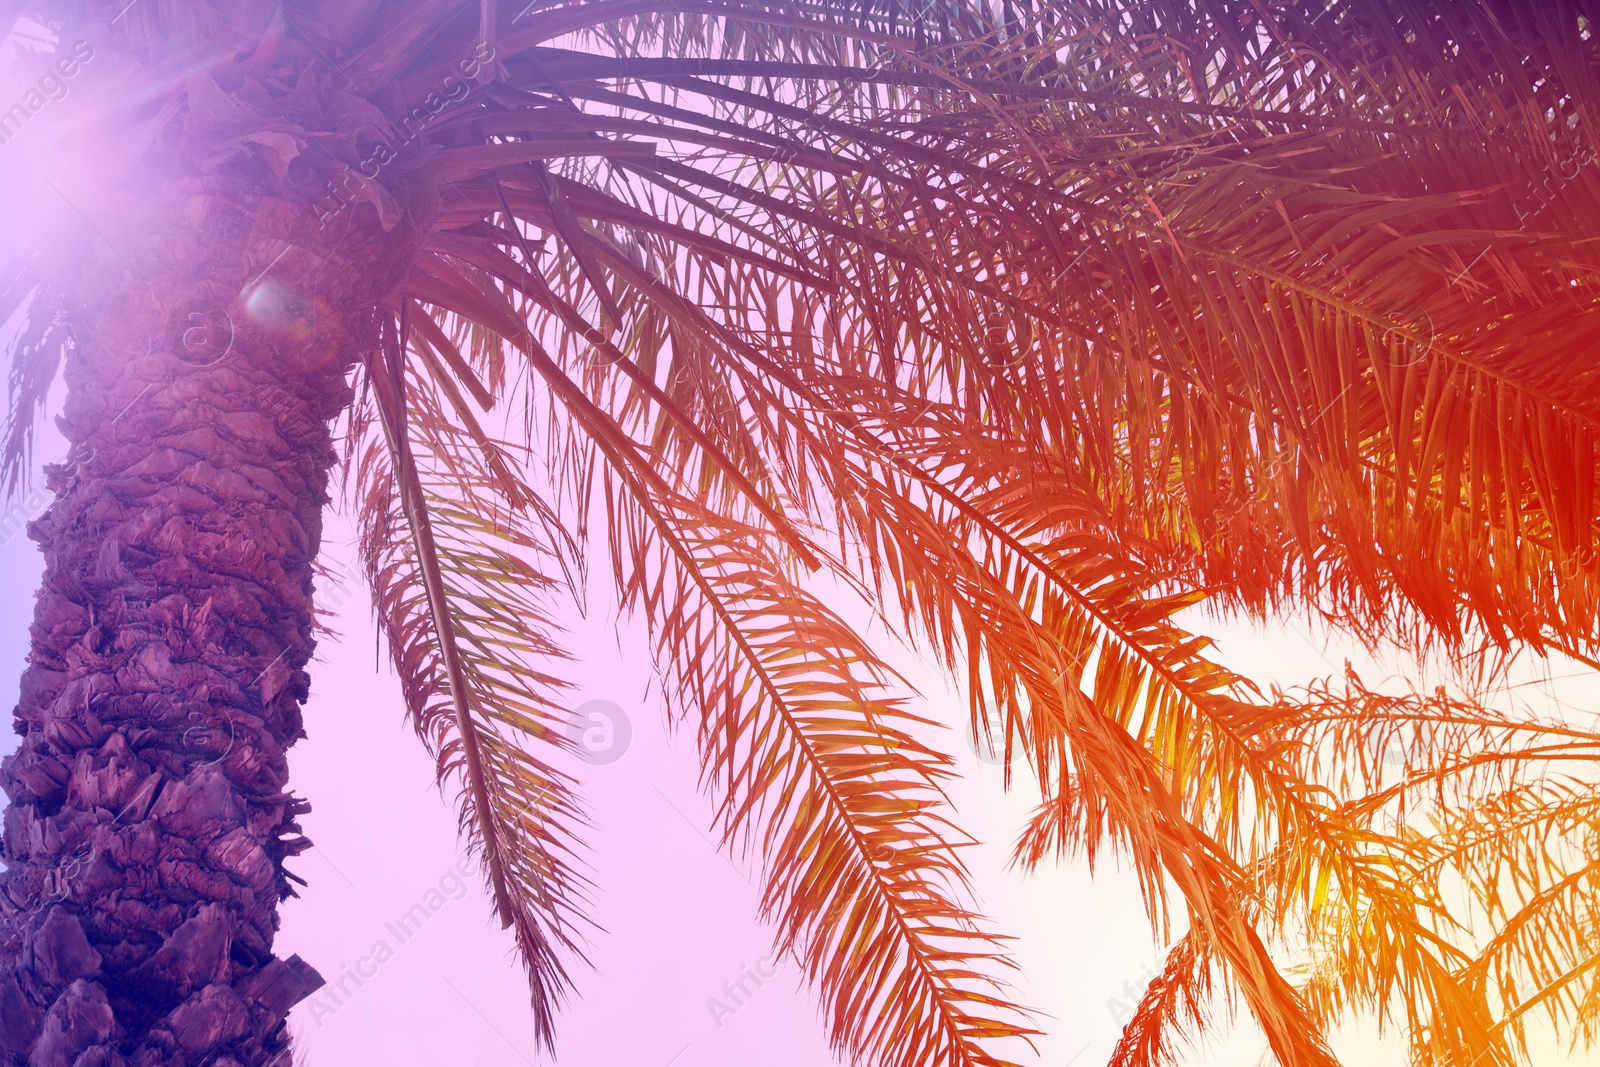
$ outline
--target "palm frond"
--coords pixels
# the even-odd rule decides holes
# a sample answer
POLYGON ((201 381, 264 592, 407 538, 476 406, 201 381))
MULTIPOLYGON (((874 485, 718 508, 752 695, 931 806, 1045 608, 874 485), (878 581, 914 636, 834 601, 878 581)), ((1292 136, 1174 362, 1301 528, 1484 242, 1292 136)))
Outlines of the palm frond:
MULTIPOLYGON (((567 965, 582 958, 582 928, 587 922, 588 880, 581 872, 581 831, 586 827, 571 778, 548 763, 539 746, 568 746, 560 695, 566 684, 545 672, 545 664, 564 655, 552 638, 560 629, 542 600, 558 581, 537 568, 554 564, 570 547, 546 539, 523 475, 509 473, 509 451, 453 423, 449 394, 428 373, 437 365, 376 361, 367 368, 373 382, 369 407, 353 415, 352 446, 363 498, 361 547, 376 606, 415 729, 437 758, 439 782, 454 781, 461 790, 462 830, 482 856, 502 925, 515 929, 517 946, 529 973, 537 1036, 553 1047, 555 1013, 572 984, 567 965)), ((387 351, 398 356, 400 340, 392 335, 387 351)))
POLYGON ((1137 1005, 1107 1063, 1108 1067, 1175 1067, 1179 1063, 1177 1041, 1188 1031, 1198 1031, 1210 1018, 1206 1004, 1211 995, 1210 978, 1211 960, 1206 941, 1188 933, 1170 949, 1162 973, 1152 980, 1137 1005))
POLYGON ((998 1064, 1005 1061, 984 1051, 987 1041, 1027 1035, 992 976, 998 942, 961 903, 967 883, 938 784, 952 762, 919 742, 911 729, 931 725, 883 689, 892 676, 859 637, 761 550, 762 532, 730 523, 688 497, 652 495, 613 519, 625 550, 618 559, 626 600, 639 603, 657 636, 663 671, 675 682, 683 714, 696 714, 707 783, 721 796, 718 818, 726 837, 754 844, 768 871, 763 910, 776 922, 778 950, 794 953, 821 990, 835 1046, 853 1059, 910 1067, 914 1064, 998 1064))
POLYGON ((13 501, 32 465, 35 427, 72 335, 68 308, 63 305, 63 294, 52 290, 35 263, 11 261, 4 266, 12 268, 0 281, 0 325, 8 324, 19 311, 26 315, 9 344, 10 376, 5 440, 0 446, 0 484, 6 501, 13 501))

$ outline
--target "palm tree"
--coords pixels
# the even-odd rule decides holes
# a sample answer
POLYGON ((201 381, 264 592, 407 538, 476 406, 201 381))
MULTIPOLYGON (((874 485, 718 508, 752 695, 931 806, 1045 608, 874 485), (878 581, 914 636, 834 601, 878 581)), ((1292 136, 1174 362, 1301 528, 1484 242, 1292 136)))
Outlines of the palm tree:
POLYGON ((948 760, 915 741, 881 664, 790 572, 824 558, 796 524, 828 494, 804 460, 820 429, 780 469, 752 452, 738 409, 779 417, 779 392, 806 388, 761 316, 798 299, 859 324, 848 303, 891 243, 854 216, 875 197, 870 159, 834 151, 840 135, 856 136, 906 184, 941 160, 912 127, 918 98, 948 92, 918 57, 994 31, 986 16, 954 6, 925 11, 716 7, 665 16, 649 7, 358 3, 191 5, 152 1, 53 9, 65 95, 20 132, 58 135, 38 150, 41 223, 7 267, 6 310, 33 301, 19 346, 13 460, 24 461, 27 424, 63 350, 70 459, 49 473, 56 503, 33 528, 48 563, 17 720, 23 747, 7 764, 3 1056, 30 1062, 273 1062, 285 1048, 284 1014, 321 981, 303 961, 273 956, 273 933, 306 805, 287 791, 284 751, 301 733, 313 639, 312 577, 338 419, 364 514, 367 569, 417 729, 462 788, 463 823, 528 967, 539 1032, 546 1039, 580 945, 584 881, 572 855, 582 816, 548 752, 561 746, 558 625, 540 600, 554 585, 580 586, 588 494, 604 481, 619 580, 650 615, 683 701, 700 720, 708 779, 726 781, 724 823, 764 846, 777 935, 820 983, 839 1046, 896 1063, 991 1062, 980 1042, 1026 1033, 984 972, 994 943, 960 901, 963 873, 938 810, 948 760), (566 511, 539 495, 523 450, 484 431, 481 410, 514 406, 529 379, 542 381, 553 417, 544 453, 566 511), (693 108, 649 88, 687 77, 708 106, 693 108), (619 67, 654 50, 671 58, 642 81, 619 67), (746 58, 778 66, 745 77, 746 58))
POLYGON ((694 730, 726 840, 761 857, 767 918, 820 991, 834 1046, 853 1059, 894 1066, 1008 1063, 1032 1029, 1005 989, 999 938, 973 910, 940 786, 952 767, 881 657, 816 593, 816 571, 876 602, 971 682, 974 728, 986 699, 1004 711, 999 745, 1025 751, 1047 799, 1017 845, 1019 860, 1114 849, 1134 863, 1158 927, 1175 892, 1188 930, 1125 1032, 1118 1063, 1165 1062, 1177 1027, 1203 1019, 1215 974, 1237 989, 1284 1064, 1332 1064, 1323 1034, 1347 1011, 1372 1010, 1406 1025, 1419 1062, 1510 1063, 1526 1008, 1561 1005, 1593 1027, 1593 876, 1593 789, 1524 779, 1559 756, 1584 772, 1595 736, 1494 712, 1477 700, 1379 696, 1351 683, 1267 697, 1217 663, 1172 616, 1199 601, 1259 613, 1290 604, 1492 667, 1520 647, 1593 655, 1592 522, 1589 374, 1562 361, 1590 330, 1584 230, 1600 187, 1582 166, 1520 230, 1512 195, 1572 156, 1591 113, 1593 41, 1582 17, 1412 2, 1055 4, 540 2, 94 3, 48 11, 57 45, 7 138, 30 138, 38 198, 20 198, 0 308, 29 314, 14 350, 10 482, 26 467, 30 427, 60 366, 70 455, 47 475, 57 501, 31 529, 47 560, 9 760, 0 919, 0 1063, 267 1063, 285 1054, 285 1013, 321 979, 271 946, 306 803, 287 792, 284 752, 302 733, 321 514, 336 464, 360 507, 363 561, 414 725, 461 796, 462 823, 528 969, 539 1034, 548 1043, 586 932, 581 809, 565 772, 559 595, 581 596, 596 522, 621 596, 648 621, 676 711, 694 730), (1394 782, 1368 745, 1421 722, 1437 724, 1432 750, 1394 782), (1443 891, 1453 877, 1475 888, 1494 934, 1472 944, 1443 891), (1299 980, 1268 951, 1300 937, 1323 966, 1299 980), (1520 972, 1539 976, 1537 998, 1501 996, 1520 972), (1418 832, 1413 807, 1437 795, 1438 827, 1418 832))

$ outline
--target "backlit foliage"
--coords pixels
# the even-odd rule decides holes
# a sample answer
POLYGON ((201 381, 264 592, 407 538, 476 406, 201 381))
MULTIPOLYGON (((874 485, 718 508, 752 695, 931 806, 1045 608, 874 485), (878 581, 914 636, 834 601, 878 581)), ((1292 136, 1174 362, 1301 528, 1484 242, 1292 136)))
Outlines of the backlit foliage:
MULTIPOLYGON (((1006 991, 999 936, 973 909, 940 785, 953 770, 932 720, 810 576, 856 591, 969 685, 974 735, 989 701, 1003 712, 996 747, 1024 753, 1045 799, 1015 843, 1018 863, 1114 855, 1136 873, 1154 926, 1179 940, 1113 1054, 1117 1065, 1165 1064, 1232 999, 1247 1009, 1284 1065, 1334 1064, 1325 1036, 1345 1017, 1374 1014, 1409 1039, 1416 1064, 1516 1063, 1534 1017, 1587 1042, 1599 1021, 1595 733, 1499 707, 1484 695, 1515 654, 1595 655, 1596 219, 1597 49, 1582 5, 1412 0, 988 4, 654 2, 303 4, 215 17, 214 36, 275 34, 285 69, 328 55, 392 121, 428 99, 461 56, 488 49, 493 76, 429 120, 399 158, 437 181, 437 218, 406 282, 381 311, 385 344, 359 366, 347 440, 376 602, 417 728, 462 789, 463 818, 531 973, 541 1034, 548 1040, 585 922, 580 808, 571 783, 539 754, 560 739, 560 607, 597 553, 652 635, 674 715, 693 728, 724 837, 762 861, 766 918, 817 985, 835 1046, 852 1060, 902 1067, 1017 1062, 1034 1025, 1006 991), (1465 694, 1372 693, 1355 676, 1268 694, 1215 660, 1176 615, 1200 603, 1256 616, 1301 609, 1366 638, 1451 658, 1470 681, 1465 694), (1426 739, 1402 769, 1374 757, 1394 736, 1426 739)), ((16 351, 14 426, 24 435, 56 336, 50 281, 17 260, 8 296, 40 298, 16 351)), ((177 7, 144 0, 118 33, 160 36, 177 7)), ((378 191, 340 211, 387 211, 378 191)))

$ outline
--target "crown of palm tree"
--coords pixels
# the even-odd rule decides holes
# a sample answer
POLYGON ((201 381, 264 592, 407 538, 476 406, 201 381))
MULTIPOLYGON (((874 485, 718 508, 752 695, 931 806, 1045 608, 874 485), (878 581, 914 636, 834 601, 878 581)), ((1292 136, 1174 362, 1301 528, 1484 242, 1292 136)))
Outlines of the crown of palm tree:
POLYGON ((1172 1063, 1175 1034, 1205 1018, 1214 972, 1238 991, 1284 1064, 1331 1064, 1324 1032, 1354 1008, 1403 1023, 1419 1063, 1510 1063, 1534 1005, 1591 1032, 1597 1015, 1592 733, 1449 698, 1371 694, 1357 680, 1269 696, 1216 662, 1174 615, 1202 601, 1254 613, 1300 604, 1363 635, 1442 650, 1491 679, 1514 650, 1594 656, 1593 419, 1585 346, 1596 290, 1583 226, 1600 204, 1585 132, 1593 127, 1595 42, 1579 11, 1419 3, 1060 3, 1038 11, 957 3, 430 3, 85 4, 58 34, 93 46, 53 133, 65 145, 35 241, 9 258, 0 314, 33 304, 14 351, 10 480, 26 467, 30 426, 81 317, 105 316, 107 293, 143 287, 170 333, 162 382, 223 367, 234 334, 296 353, 285 375, 327 376, 322 407, 263 401, 285 435, 320 442, 320 420, 343 412, 346 487, 360 504, 362 558, 415 727, 461 794, 462 822, 529 970, 540 1037, 549 1043, 587 920, 576 784, 546 757, 564 741, 559 596, 582 597, 593 542, 603 541, 621 599, 647 620, 675 714, 693 727, 725 839, 761 856, 767 918, 819 988, 836 1048, 882 1065, 998 1064, 1034 1031, 1001 983, 1001 941, 973 911, 940 785, 954 770, 892 669, 817 591, 819 577, 858 591, 970 681, 974 734, 986 700, 1001 709, 1000 747, 1025 752, 1046 798, 1016 846, 1020 863, 1111 848, 1133 863, 1158 926, 1175 891, 1188 927, 1124 1033, 1116 1064, 1172 1063), (209 281, 186 249, 181 216, 237 228, 248 283, 209 281), (1431 741, 1400 777, 1371 754, 1421 723, 1431 741), (1317 970, 1285 975, 1269 941, 1311 951, 1317 970))

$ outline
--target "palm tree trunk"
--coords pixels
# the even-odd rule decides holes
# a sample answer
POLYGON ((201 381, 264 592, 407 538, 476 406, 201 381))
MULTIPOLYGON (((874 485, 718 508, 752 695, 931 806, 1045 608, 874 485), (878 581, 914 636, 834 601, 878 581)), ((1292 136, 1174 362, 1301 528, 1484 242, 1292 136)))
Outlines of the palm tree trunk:
POLYGON ((312 574, 332 457, 327 422, 351 399, 344 373, 363 344, 364 312, 383 291, 386 241, 370 210, 350 211, 343 231, 329 229, 309 193, 290 211, 284 189, 299 179, 257 167, 244 182, 197 176, 163 181, 158 194, 127 199, 124 226, 108 228, 66 368, 68 460, 47 472, 55 503, 29 530, 47 560, 16 717, 22 747, 0 767, 7 797, 0 879, 0 1065, 286 1065, 286 1012, 323 982, 310 965, 273 955, 278 903, 293 892, 284 860, 309 846, 295 820, 310 807, 287 791, 286 749, 300 737, 312 649, 312 574))

